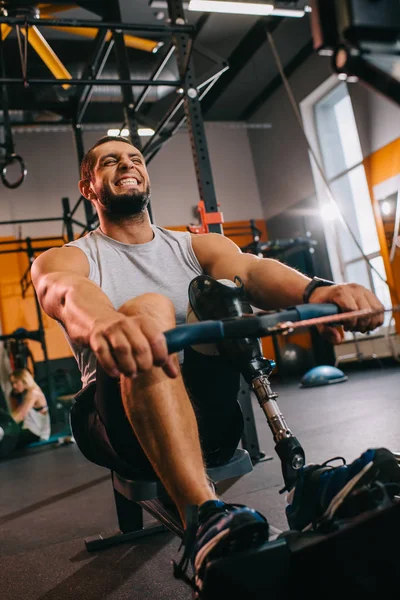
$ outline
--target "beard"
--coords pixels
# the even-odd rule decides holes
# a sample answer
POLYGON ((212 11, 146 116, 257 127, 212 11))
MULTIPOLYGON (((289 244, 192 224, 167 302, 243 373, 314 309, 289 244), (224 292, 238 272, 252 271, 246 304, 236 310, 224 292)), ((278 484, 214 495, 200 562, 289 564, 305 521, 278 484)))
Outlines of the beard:
POLYGON ((146 209, 150 201, 151 195, 150 185, 147 185, 146 191, 142 192, 132 189, 125 193, 117 194, 112 193, 108 186, 104 185, 101 189, 98 195, 98 199, 106 214, 108 219, 115 222, 137 218, 143 216, 146 209))

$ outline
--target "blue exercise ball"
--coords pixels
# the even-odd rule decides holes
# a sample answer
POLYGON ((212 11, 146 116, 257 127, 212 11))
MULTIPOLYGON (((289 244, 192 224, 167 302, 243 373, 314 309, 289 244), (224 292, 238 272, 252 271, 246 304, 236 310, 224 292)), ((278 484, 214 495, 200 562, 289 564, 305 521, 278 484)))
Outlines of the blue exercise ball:
POLYGON ((341 370, 333 366, 325 365, 321 365, 313 368, 306 373, 301 380, 300 387, 313 387, 334 384, 344 382, 349 378, 341 370))

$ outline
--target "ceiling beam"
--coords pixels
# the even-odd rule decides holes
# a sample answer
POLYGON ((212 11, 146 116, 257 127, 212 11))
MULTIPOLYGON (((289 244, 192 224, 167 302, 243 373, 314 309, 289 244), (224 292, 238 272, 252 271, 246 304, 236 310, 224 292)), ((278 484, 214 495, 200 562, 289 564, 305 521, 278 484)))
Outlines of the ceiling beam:
POLYGON ((247 33, 230 55, 227 61, 229 65, 229 69, 224 73, 204 100, 202 104, 202 108, 203 116, 206 116, 219 98, 232 82, 236 76, 248 63, 259 49, 266 41, 266 28, 268 27, 272 33, 284 19, 275 17, 272 21, 269 17, 264 17, 259 19, 251 29, 247 33))
MULTIPOLYGON (((243 120, 246 121, 252 117, 257 111, 282 84, 283 82, 281 75, 278 73, 267 85, 249 104, 244 110, 239 117, 239 120, 243 120)), ((286 77, 290 77, 293 73, 313 52, 313 42, 310 40, 289 62, 285 67, 284 70, 286 77)))

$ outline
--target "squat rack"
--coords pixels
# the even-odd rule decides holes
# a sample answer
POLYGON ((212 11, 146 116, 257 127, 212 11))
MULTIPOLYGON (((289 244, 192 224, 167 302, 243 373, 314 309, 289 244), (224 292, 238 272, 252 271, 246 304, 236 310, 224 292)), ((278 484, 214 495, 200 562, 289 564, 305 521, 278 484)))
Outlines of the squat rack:
MULTIPOLYGON (((37 329, 29 331, 21 328, 10 334, 0 335, 0 341, 4 341, 13 339, 18 340, 30 339, 40 343, 43 354, 49 409, 52 417, 54 414, 54 409, 55 395, 53 381, 51 377, 47 345, 41 308, 35 291, 33 288, 33 295, 34 299, 38 325, 37 329)), ((35 258, 35 253, 44 251, 54 247, 54 241, 58 239, 57 235, 50 237, 45 237, 35 238, 34 242, 53 242, 52 245, 33 246, 30 236, 24 239, 6 240, 0 241, 0 247, 11 245, 17 245, 20 247, 9 249, 0 249, 0 254, 25 253, 28 257, 29 264, 20 281, 22 296, 24 298, 31 284, 30 275, 31 266, 35 258)), ((29 222, 46 222, 62 219, 56 218, 46 219, 32 219, 12 221, 1 221, 0 225, 6 225, 29 222)), ((60 242, 65 243, 66 239, 59 237, 60 242)))

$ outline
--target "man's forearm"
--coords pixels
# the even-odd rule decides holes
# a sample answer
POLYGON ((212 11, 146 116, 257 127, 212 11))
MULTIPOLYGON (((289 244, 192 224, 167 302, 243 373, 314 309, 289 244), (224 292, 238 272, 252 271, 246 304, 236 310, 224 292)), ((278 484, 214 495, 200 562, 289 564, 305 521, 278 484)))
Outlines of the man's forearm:
POLYGON ((76 343, 87 345, 95 321, 116 312, 110 300, 105 294, 95 283, 84 277, 78 275, 62 273, 52 273, 44 278, 39 289, 39 298, 46 314, 62 323, 72 341, 76 343))
POLYGON ((310 281, 310 278, 300 273, 294 269, 275 260, 271 259, 260 259, 252 263, 249 267, 246 288, 247 293, 252 304, 258 308, 265 310, 283 308, 303 303, 303 292, 310 281))

